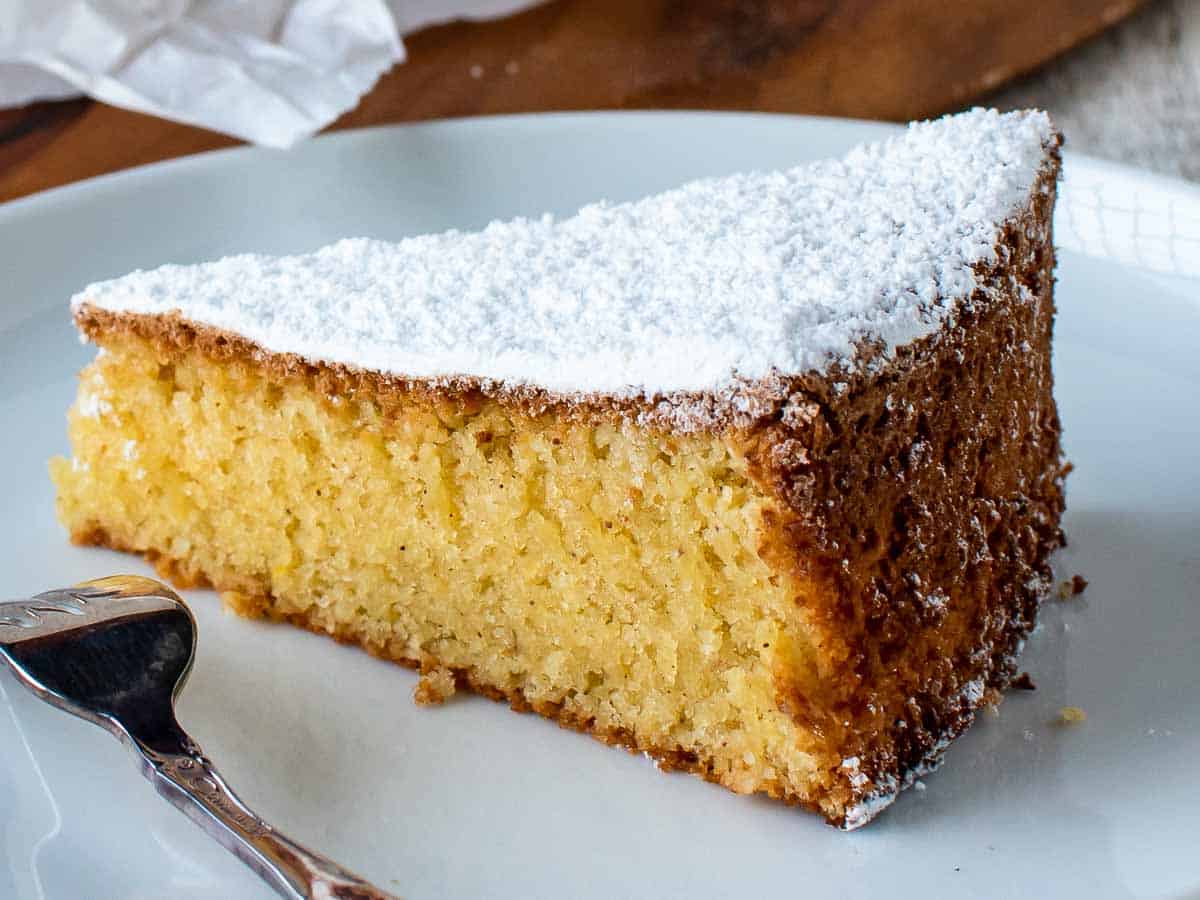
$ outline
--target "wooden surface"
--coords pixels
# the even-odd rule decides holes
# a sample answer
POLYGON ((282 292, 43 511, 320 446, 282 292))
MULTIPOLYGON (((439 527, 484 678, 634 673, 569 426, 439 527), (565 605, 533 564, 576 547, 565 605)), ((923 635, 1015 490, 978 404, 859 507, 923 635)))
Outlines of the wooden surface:
MULTIPOLYGON (((1145 0, 558 0, 502 21, 436 27, 405 38, 409 57, 332 127, 350 127, 452 116, 548 110, 632 108, 725 108, 905 120, 955 110, 1049 60, 1129 14, 1145 0)), ((0 201, 123 168, 237 143, 221 135, 82 100, 0 112, 0 201)))

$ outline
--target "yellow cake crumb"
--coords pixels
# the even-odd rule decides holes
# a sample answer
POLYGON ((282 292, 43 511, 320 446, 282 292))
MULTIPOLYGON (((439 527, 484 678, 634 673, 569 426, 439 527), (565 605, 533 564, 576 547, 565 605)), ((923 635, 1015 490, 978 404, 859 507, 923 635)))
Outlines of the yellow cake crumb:
POLYGON ((436 668, 422 673, 413 693, 414 702, 423 706, 432 706, 441 704, 454 695, 456 688, 456 678, 451 670, 443 668, 436 668))
POLYGON ((287 618, 414 665, 436 660, 413 692, 417 703, 438 703, 454 692, 455 672, 605 733, 634 734, 640 747, 703 754, 712 778, 740 792, 824 790, 836 761, 821 762, 822 740, 780 708, 775 672, 785 670, 802 690, 813 652, 798 601, 809 588, 799 576, 778 572, 764 556, 763 520, 779 504, 752 480, 738 446, 706 437, 662 434, 618 422, 592 424, 523 417, 490 400, 471 410, 416 405, 388 414, 376 402, 323 396, 305 383, 273 384, 250 367, 221 365, 197 351, 170 360, 148 341, 125 335, 105 342, 108 350, 81 375, 88 392, 69 417, 75 460, 53 461, 60 517, 78 540, 101 529, 108 543, 136 550, 155 549, 163 560, 188 560, 188 570, 170 572, 218 584, 228 608, 242 614, 287 618))
POLYGON ((1075 706, 1066 706, 1060 709, 1058 716, 1058 723, 1066 725, 1071 725, 1080 724, 1086 721, 1087 717, 1086 713, 1082 708, 1075 706))

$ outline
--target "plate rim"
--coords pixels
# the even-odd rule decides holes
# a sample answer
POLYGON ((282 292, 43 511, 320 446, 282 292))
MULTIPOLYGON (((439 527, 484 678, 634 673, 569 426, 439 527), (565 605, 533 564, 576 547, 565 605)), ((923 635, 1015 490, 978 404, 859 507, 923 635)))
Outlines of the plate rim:
MULTIPOLYGON (((35 192, 0 204, 0 221, 44 204, 53 205, 73 199, 77 195, 124 181, 171 175, 192 169, 237 164, 243 157, 274 156, 283 160, 315 143, 326 145, 392 133, 467 129, 499 125, 522 127, 551 127, 558 122, 645 119, 750 119, 782 125, 786 123, 805 123, 833 129, 872 128, 897 133, 906 126, 902 123, 873 119, 759 111, 687 109, 638 109, 634 110, 579 110, 456 116, 409 122, 390 123, 322 132, 291 149, 284 150, 248 144, 212 149, 128 167, 35 192)), ((1068 145, 1064 152, 1064 171, 1068 176, 1072 168, 1092 169, 1109 177, 1138 182, 1181 193, 1200 203, 1200 183, 1084 153, 1070 150, 1068 145)))

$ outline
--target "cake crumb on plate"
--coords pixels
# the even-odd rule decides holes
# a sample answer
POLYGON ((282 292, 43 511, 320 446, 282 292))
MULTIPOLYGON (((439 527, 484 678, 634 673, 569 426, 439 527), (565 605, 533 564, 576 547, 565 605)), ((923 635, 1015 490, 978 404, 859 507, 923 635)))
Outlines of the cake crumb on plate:
POLYGON ((456 693, 456 678, 451 670, 444 668, 435 668, 422 673, 413 693, 415 703, 422 706, 440 705, 456 693))
POLYGON ((1087 717, 1086 713, 1082 708, 1075 706, 1066 706, 1060 709, 1058 716, 1058 723, 1064 725, 1073 725, 1080 724, 1086 721, 1087 717))

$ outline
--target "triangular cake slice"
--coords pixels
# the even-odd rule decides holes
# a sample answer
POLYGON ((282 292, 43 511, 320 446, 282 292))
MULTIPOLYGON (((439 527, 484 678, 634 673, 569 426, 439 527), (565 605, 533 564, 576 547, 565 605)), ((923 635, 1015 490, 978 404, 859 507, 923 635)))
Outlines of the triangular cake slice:
POLYGON ((179 585, 214 584, 236 611, 294 622, 420 669, 417 700, 433 703, 466 686, 730 787, 809 806, 848 829, 866 822, 929 765, 1009 679, 1049 577, 1047 557, 1060 543, 1063 469, 1051 373, 1054 204, 1060 140, 1044 113, 977 111, 912 126, 894 139, 798 169, 706 179, 635 203, 590 205, 569 219, 518 220, 390 243, 351 239, 299 257, 240 256, 195 266, 168 266, 89 286, 72 301, 77 325, 103 351, 85 371, 69 423, 74 458, 53 462, 60 514, 73 539, 147 554, 179 585))

